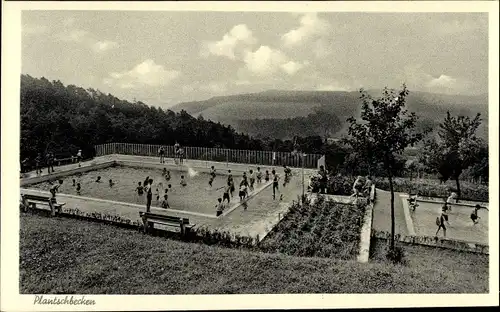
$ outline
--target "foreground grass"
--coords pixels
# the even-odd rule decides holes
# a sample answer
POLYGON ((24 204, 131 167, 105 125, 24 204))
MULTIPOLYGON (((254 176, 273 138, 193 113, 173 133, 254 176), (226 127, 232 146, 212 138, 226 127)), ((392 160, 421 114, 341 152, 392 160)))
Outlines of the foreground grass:
MULTIPOLYGON (((28 293, 137 294, 213 294, 236 293, 454 293, 487 292, 488 283, 487 268, 472 272, 469 263, 463 263, 462 254, 443 255, 440 259, 448 265, 448 272, 429 264, 426 268, 397 266, 385 263, 360 264, 356 262, 318 258, 306 258, 222 248, 147 236, 132 230, 125 230, 106 225, 68 219, 50 218, 22 213, 20 237, 20 292, 28 293)), ((482 260, 475 264, 479 267, 486 266, 482 260)))

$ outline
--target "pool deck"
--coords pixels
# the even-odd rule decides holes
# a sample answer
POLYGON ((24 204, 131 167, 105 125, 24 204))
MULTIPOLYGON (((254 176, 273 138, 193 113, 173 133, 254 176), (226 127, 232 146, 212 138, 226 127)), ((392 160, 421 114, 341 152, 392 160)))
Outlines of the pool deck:
MULTIPOLYGON (((391 232, 391 211, 390 204, 391 192, 378 189, 376 191, 376 198, 373 210, 373 229, 380 231, 391 232)), ((406 235, 410 235, 407 227, 407 221, 405 217, 405 214, 402 201, 400 197, 401 193, 395 193, 394 196, 395 227, 395 234, 406 235)))
MULTIPOLYGON (((262 185, 246 200, 241 203, 237 197, 231 201, 231 205, 221 217, 215 217, 215 207, 213 215, 187 211, 151 207, 151 212, 188 218, 197 227, 204 227, 221 231, 228 231, 235 235, 264 238, 267 234, 302 193, 301 169, 292 168, 292 177, 290 182, 285 188, 280 182, 279 191, 274 200, 272 194, 272 188, 269 183, 262 185)), ((41 177, 47 178, 78 169, 89 170, 96 165, 105 164, 113 161, 125 163, 129 166, 132 162, 142 166, 177 166, 173 159, 166 159, 165 164, 161 164, 158 157, 147 157, 115 154, 95 158, 81 163, 81 167, 76 164, 71 164, 55 167, 55 174, 48 175, 46 168, 40 177, 34 171, 26 173, 21 182, 23 193, 36 194, 50 194, 45 191, 30 189, 27 183, 41 177)), ((144 205, 64 194, 57 194, 58 201, 66 203, 65 207, 69 209, 77 208, 83 212, 97 212, 117 215, 134 221, 140 221, 139 212, 147 210, 144 205)), ((197 169, 214 167, 220 171, 227 168, 233 171, 246 171, 250 169, 256 169, 257 165, 214 162, 195 160, 186 160, 184 164, 197 169)), ((305 180, 306 184, 309 176, 317 171, 313 169, 304 169, 305 180)), ((261 166, 261 170, 270 170, 274 167, 261 166)), ((275 169, 282 175, 282 169, 278 165, 275 169)))

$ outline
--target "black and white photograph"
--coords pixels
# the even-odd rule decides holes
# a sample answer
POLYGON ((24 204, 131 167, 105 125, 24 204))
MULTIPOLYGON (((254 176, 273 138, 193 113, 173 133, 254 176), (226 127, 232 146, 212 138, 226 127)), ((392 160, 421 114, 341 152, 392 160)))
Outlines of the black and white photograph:
POLYGON ((9 284, 2 276, 2 310, 105 309, 103 301, 113 299, 124 309, 191 309, 198 299, 203 308, 276 308, 296 302, 298 307, 471 306, 498 305, 498 267, 498 1, 427 3, 387 2, 383 3, 333 2, 272 2, 232 4, 216 3, 125 4, 109 3, 50 4, 3 3, 13 27, 2 26, 2 275, 10 273, 9 284), (425 295, 441 295, 442 302, 425 301, 425 295), (276 301, 260 299, 259 295, 277 295, 276 301), (395 294, 411 295, 396 303, 395 294), (342 305, 343 295, 357 295, 342 305), (248 297, 216 296, 198 295, 256 295, 248 297), (380 295, 375 303, 367 294, 380 295))

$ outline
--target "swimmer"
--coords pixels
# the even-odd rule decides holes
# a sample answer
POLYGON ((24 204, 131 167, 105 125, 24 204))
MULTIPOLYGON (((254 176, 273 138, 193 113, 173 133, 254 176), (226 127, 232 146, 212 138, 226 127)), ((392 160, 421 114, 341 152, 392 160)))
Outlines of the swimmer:
POLYGON ((103 182, 101 180, 101 176, 98 176, 96 181, 95 182, 99 183, 103 182))
POLYGON ((217 217, 223 214, 223 212, 225 208, 225 206, 221 198, 218 198, 218 203, 216 205, 216 215, 217 217))
POLYGON ((111 178, 109 181, 109 186, 111 187, 115 184, 112 180, 111 178))
POLYGON ((260 167, 257 167, 257 171, 256 176, 257 182, 260 184, 262 181, 262 172, 260 171, 260 167))
POLYGON ((63 180, 58 180, 59 184, 54 184, 50 189, 50 193, 52 194, 52 198, 55 198, 60 186, 63 184, 63 180))
POLYGON ((138 182, 138 185, 136 189, 137 193, 137 195, 142 196, 144 193, 144 188, 141 184, 141 182, 138 182))
POLYGON ((269 182, 270 176, 269 177, 269 172, 270 171, 266 170, 265 175, 265 182, 269 182))
POLYGON ((72 186, 76 186, 76 183, 75 179, 72 179, 72 186))
MULTIPOLYGON (((166 194, 164 194, 163 199, 161 205, 161 207, 166 209, 171 207, 169 205, 168 202, 168 195, 166 194)), ((168 191, 167 189, 166 191, 168 191)))
POLYGON ((254 189, 254 185, 256 178, 256 176, 255 171, 254 173, 252 169, 249 170, 250 175, 250 179, 249 177, 250 183, 250 189, 252 190, 254 189))
POLYGON ((185 180, 183 175, 181 176, 180 185, 184 187, 188 184, 187 183, 185 180))
POLYGON ((214 180, 214 176, 212 174, 209 179, 209 182, 208 183, 211 189, 214 180))
POLYGON ((76 185, 76 191, 79 196, 81 193, 81 185, 82 184, 78 183, 76 185))

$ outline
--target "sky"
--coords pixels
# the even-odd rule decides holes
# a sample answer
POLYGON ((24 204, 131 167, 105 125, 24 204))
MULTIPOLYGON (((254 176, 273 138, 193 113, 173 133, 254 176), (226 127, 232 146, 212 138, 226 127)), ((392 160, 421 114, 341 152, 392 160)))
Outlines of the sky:
POLYGON ((304 13, 244 12, 72 11, 22 11, 22 73, 88 88, 90 87, 126 100, 139 100, 151 105, 167 108, 180 102, 201 100, 216 96, 264 91, 268 89, 354 91, 359 89, 398 88, 405 82, 410 90, 463 95, 483 94, 488 92, 488 13, 373 13, 351 12, 304 13))

